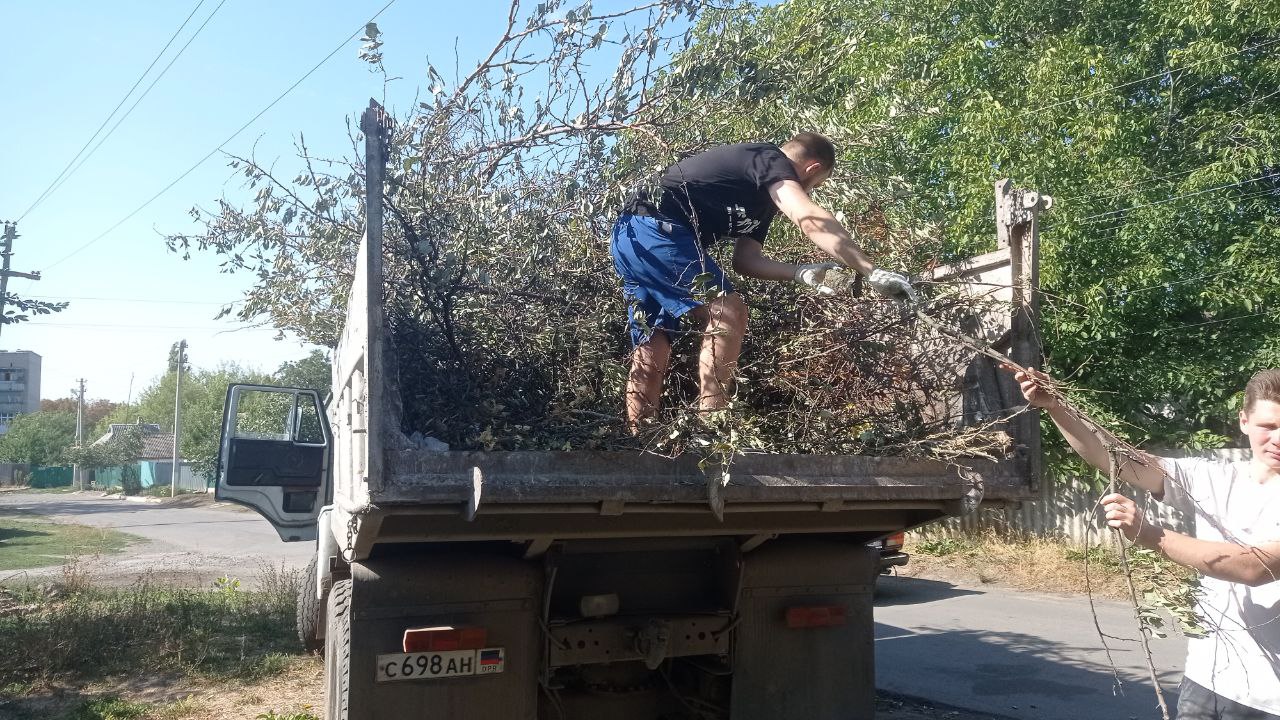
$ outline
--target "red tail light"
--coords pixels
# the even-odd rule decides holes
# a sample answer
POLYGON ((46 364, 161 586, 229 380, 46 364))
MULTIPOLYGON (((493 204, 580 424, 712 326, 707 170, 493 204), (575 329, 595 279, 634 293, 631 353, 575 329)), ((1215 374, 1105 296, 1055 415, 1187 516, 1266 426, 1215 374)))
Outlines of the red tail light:
POLYGON ((786 626, 794 629, 799 628, 825 627, 842 626, 846 624, 846 608, 841 605, 833 605, 829 606, 805 606, 788 608, 786 612, 786 626))
POLYGON ((465 627, 440 626, 423 628, 405 629, 403 637, 403 653, 482 649, 487 646, 487 630, 482 627, 465 627))
POLYGON ((901 548, 905 542, 905 532, 899 532, 889 535, 884 542, 884 546, 886 549, 891 548, 901 548))

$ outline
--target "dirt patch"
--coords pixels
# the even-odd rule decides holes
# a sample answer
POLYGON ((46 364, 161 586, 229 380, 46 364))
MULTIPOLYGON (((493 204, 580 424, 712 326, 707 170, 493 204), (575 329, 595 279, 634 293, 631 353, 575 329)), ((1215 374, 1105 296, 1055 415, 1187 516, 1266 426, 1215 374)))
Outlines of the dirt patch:
POLYGON ((294 657, 284 671, 268 679, 247 683, 214 683, 196 678, 160 674, 139 678, 116 678, 75 688, 67 686, 50 686, 35 688, 20 700, 0 700, 0 718, 19 720, 62 717, 85 703, 100 698, 115 697, 149 706, 139 720, 224 720, 228 718, 255 718, 270 711, 285 716, 296 713, 308 713, 320 717, 323 698, 323 660, 317 656, 294 657))

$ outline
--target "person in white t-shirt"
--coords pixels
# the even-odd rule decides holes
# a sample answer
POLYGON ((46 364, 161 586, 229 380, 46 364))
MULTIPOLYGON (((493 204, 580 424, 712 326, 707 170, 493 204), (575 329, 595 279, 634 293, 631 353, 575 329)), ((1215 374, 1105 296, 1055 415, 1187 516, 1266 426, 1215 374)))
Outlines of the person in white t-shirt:
MULTIPOLYGON (((1148 522, 1130 498, 1116 492, 1100 499, 1109 526, 1120 529, 1127 538, 1203 575, 1197 610, 1208 635, 1190 639, 1178 706, 1178 720, 1280 720, 1280 566, 1280 368, 1258 372, 1247 384, 1238 423, 1251 444, 1252 460, 1235 462, 1160 458, 1144 453, 1118 456, 1119 477, 1162 502, 1192 511, 1195 518, 1194 535, 1182 534, 1148 522)), ((1097 434, 1046 389, 1047 376, 1036 371, 1016 374, 1029 405, 1045 409, 1074 450, 1092 465, 1107 473, 1111 463, 1109 447, 1118 443, 1104 430, 1097 434)))

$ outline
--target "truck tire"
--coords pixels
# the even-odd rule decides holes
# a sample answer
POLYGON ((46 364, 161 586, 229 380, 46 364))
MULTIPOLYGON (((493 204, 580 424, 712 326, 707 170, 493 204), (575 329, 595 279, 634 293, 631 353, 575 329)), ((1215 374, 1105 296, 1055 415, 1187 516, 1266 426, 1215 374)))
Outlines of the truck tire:
POLYGON ((317 559, 313 558, 304 572, 301 586, 298 591, 296 606, 296 627, 298 636, 305 650, 311 653, 324 652, 325 642, 321 631, 325 626, 326 607, 332 580, 326 579, 321 591, 323 596, 316 598, 316 592, 318 565, 317 559))
POLYGON ((326 676, 325 700, 326 710, 326 720, 348 720, 349 714, 351 649, 351 602, 352 580, 340 580, 332 586, 328 599, 327 608, 326 651, 324 655, 326 676))

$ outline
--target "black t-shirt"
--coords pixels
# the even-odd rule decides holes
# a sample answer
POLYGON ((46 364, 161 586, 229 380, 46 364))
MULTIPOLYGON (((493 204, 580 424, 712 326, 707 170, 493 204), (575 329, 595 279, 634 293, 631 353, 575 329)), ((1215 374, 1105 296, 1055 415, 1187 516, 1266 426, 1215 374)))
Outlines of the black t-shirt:
POLYGON ((689 225, 704 245, 720 238, 750 237, 763 243, 771 223, 778 211, 768 192, 769 187, 782 180, 799 180, 791 161, 777 146, 767 143, 743 143, 717 147, 677 162, 666 170, 661 179, 662 197, 656 208, 661 215, 689 225))

